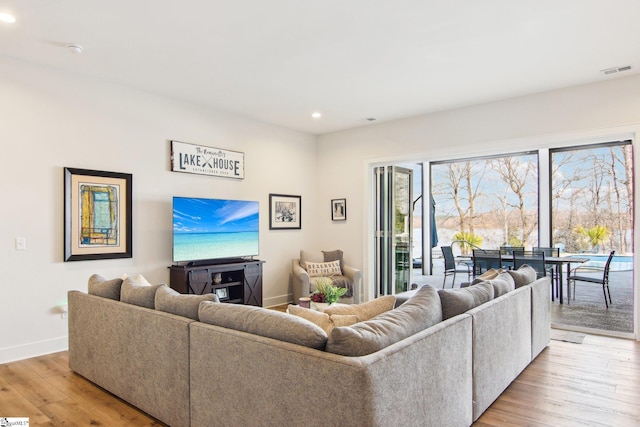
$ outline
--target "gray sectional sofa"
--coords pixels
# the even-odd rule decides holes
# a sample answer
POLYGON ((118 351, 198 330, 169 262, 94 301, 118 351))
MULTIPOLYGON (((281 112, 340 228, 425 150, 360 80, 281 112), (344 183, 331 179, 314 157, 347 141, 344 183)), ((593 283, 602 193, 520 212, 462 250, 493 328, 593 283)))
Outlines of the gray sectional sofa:
POLYGON ((154 309, 115 299, 114 293, 69 291, 69 363, 72 370, 171 426, 261 425, 360 426, 467 426, 477 419, 550 341, 550 281, 543 277, 444 320, 433 304, 442 297, 433 288, 414 292, 420 296, 409 298, 395 309, 349 327, 338 327, 327 336, 324 330, 302 318, 273 310, 192 300, 188 304, 198 304, 198 315, 191 318, 175 314, 178 296, 168 295, 165 287, 144 291, 156 294, 154 309), (377 350, 361 356, 345 356, 344 340, 370 338, 392 329, 397 321, 413 322, 426 301, 435 324, 415 332, 409 329, 393 343, 386 342, 377 350))

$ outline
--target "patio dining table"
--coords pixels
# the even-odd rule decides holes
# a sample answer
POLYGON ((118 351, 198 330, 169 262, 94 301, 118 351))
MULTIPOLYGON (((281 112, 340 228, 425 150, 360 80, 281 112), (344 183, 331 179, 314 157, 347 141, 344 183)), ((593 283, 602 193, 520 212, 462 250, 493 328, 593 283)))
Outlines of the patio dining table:
POLYGON ((582 263, 588 262, 589 258, 577 256, 564 256, 562 257, 545 257, 545 264, 550 264, 558 267, 557 269, 558 273, 559 293, 559 303, 563 305, 563 278, 562 265, 566 263, 567 283, 566 281, 567 291, 566 293, 567 297, 567 304, 570 304, 571 292, 569 281, 568 278, 570 274, 571 264, 582 263))

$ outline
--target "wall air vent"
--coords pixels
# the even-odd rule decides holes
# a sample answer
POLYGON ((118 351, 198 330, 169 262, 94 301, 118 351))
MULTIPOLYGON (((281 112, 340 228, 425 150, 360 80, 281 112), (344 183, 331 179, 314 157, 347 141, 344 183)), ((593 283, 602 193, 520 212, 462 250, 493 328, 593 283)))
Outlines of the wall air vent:
POLYGON ((617 73, 631 70, 632 66, 628 65, 627 66, 615 67, 601 70, 600 72, 604 75, 609 75, 617 73))

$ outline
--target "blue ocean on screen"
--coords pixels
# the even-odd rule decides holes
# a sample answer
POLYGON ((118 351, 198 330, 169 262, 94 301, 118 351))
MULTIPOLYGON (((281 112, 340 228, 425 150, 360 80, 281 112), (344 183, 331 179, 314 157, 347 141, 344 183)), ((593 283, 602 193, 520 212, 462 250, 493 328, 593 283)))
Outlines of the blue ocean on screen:
POLYGON ((259 232, 212 232, 210 233, 180 233, 174 235, 174 260, 179 261, 222 258, 248 256, 257 255, 259 251, 259 232))

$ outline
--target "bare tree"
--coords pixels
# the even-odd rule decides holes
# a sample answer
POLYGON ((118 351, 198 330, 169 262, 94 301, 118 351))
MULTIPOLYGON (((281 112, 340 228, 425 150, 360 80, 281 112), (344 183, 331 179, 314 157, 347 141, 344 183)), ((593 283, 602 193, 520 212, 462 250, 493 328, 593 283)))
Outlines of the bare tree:
POLYGON ((519 217, 519 225, 521 229, 520 240, 525 247, 533 231, 537 228, 537 210, 535 215, 530 215, 527 210, 527 193, 532 181, 537 189, 537 170, 536 166, 529 162, 522 163, 519 157, 514 156, 503 157, 490 160, 491 167, 497 172, 502 180, 513 193, 515 197, 515 202, 509 202, 510 206, 516 209, 519 217))

